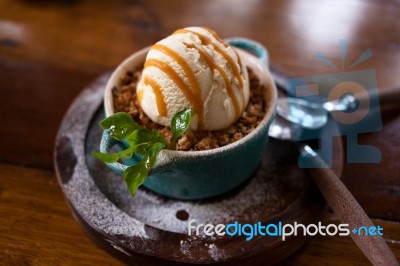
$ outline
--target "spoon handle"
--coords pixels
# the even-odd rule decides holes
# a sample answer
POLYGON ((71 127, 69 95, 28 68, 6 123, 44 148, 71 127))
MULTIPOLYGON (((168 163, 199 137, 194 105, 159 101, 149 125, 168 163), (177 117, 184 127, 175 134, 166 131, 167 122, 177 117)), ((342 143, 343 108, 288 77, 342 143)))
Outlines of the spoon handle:
MULTIPOLYGON (((320 156, 307 145, 303 144, 300 144, 299 148, 302 158, 315 167, 308 169, 314 181, 317 185, 331 208, 338 217, 342 223, 349 224, 349 230, 363 226, 369 228, 374 225, 368 216, 350 192, 335 173, 330 169, 320 156)), ((372 236, 358 235, 350 232, 350 235, 356 244, 373 265, 399 265, 392 252, 385 241, 380 235, 372 236)))

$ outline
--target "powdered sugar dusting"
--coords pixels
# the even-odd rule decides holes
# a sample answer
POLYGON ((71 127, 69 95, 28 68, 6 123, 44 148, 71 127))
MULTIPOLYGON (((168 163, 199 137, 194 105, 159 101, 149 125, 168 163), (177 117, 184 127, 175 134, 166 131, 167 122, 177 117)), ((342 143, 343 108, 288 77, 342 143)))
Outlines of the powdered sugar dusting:
POLYGON ((215 261, 219 261, 221 257, 224 257, 225 253, 214 244, 211 244, 208 246, 209 250, 208 248, 208 253, 215 261))

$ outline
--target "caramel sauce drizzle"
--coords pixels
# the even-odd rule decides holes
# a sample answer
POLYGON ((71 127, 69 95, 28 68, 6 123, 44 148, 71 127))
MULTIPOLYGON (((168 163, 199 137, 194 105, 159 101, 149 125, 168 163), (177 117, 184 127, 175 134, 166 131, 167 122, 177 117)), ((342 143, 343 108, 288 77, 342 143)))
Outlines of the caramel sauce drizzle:
MULTIPOLYGON (((215 65, 212 59, 202 48, 197 46, 193 44, 189 44, 185 43, 183 44, 188 48, 192 48, 197 50, 202 58, 203 58, 210 69, 213 69, 215 65)), ((214 73, 212 70, 211 73, 212 77, 214 77, 214 73)))
POLYGON ((226 47, 230 46, 218 36, 215 31, 214 31, 207 27, 203 27, 201 28, 209 32, 214 38, 220 42, 226 47))
MULTIPOLYGON (((154 80, 147 76, 145 76, 144 79, 144 83, 150 85, 152 88, 156 97, 156 102, 158 111, 161 116, 167 116, 167 110, 163 95, 162 91, 160 87, 154 80)), ((138 101, 142 102, 141 101, 141 97, 139 93, 138 95, 138 101)))
MULTIPOLYGON (((238 59, 239 69, 240 73, 244 73, 242 71, 242 66, 241 59, 237 51, 235 50, 237 49, 233 49, 233 50, 235 54, 238 59)), ((245 108, 245 102, 244 91, 245 90, 241 89, 241 92, 243 108, 245 108)))
POLYGON ((233 49, 233 50, 235 54, 238 59, 239 68, 239 72, 242 73, 242 68, 241 59, 236 49, 233 49))
POLYGON ((239 82, 240 88, 243 88, 243 82, 239 69, 230 56, 224 51, 212 42, 213 41, 206 36, 194 31, 186 29, 180 29, 176 31, 172 34, 189 33, 191 33, 197 36, 201 41, 203 45, 207 45, 211 44, 217 52, 223 56, 230 66, 233 72, 235 77, 237 78, 239 82))
MULTIPOLYGON (((189 88, 184 80, 180 77, 170 65, 160 60, 151 58, 145 62, 145 67, 156 67, 165 73, 179 88, 186 98, 192 105, 199 119, 199 129, 202 129, 204 125, 204 108, 201 97, 201 91, 197 80, 192 70, 186 61, 177 53, 165 45, 157 43, 151 48, 161 52, 167 55, 177 62, 184 72, 189 82, 189 88)), ((227 92, 232 101, 235 111, 236 117, 240 117, 240 106, 238 100, 233 91, 230 81, 226 72, 223 68, 214 63, 214 60, 201 47, 191 44, 185 44, 188 48, 192 48, 196 49, 209 67, 210 69, 218 71, 223 78, 226 85, 227 92)), ((234 75, 238 79, 241 89, 243 86, 243 81, 240 73, 242 72, 240 58, 236 51, 234 50, 239 62, 239 69, 237 66, 226 52, 214 44, 212 40, 206 36, 196 32, 186 29, 181 29, 174 32, 174 34, 185 33, 189 32, 196 35, 201 41, 203 45, 212 45, 217 52, 222 55, 230 66, 234 75)), ((162 91, 159 85, 154 80, 147 76, 144 79, 144 83, 151 86, 156 97, 156 102, 158 111, 161 116, 167 116, 168 112, 162 91)), ((204 27, 203 29, 209 32, 216 40, 220 42, 226 47, 229 45, 219 38, 215 32, 210 29, 204 27)), ((141 104, 143 96, 143 91, 139 91, 137 95, 138 104, 141 104)), ((244 107, 244 92, 242 88, 241 91, 244 107)), ((214 76, 214 71, 211 71, 212 76, 214 76)))
MULTIPOLYGON (((161 52, 167 55, 173 59, 177 62, 184 72, 189 81, 190 86, 194 93, 193 100, 188 99, 193 106, 195 112, 198 116, 199 129, 202 129, 204 125, 204 108, 201 97, 201 92, 200 87, 196 78, 192 70, 186 61, 177 53, 173 50, 163 44, 157 43, 151 48, 161 52)), ((163 67, 162 71, 166 72, 163 67)))
MULTIPOLYGON (((198 102, 198 98, 197 100, 196 97, 188 87, 185 83, 183 79, 175 72, 173 68, 164 62, 160 60, 152 58, 147 60, 146 60, 144 68, 152 66, 158 68, 162 71, 176 84, 184 95, 187 100, 192 104, 195 110, 193 111, 197 112, 196 107, 196 102, 198 102)), ((165 104, 162 94, 157 95, 156 93, 157 98, 155 99, 161 99, 165 104)), ((152 85, 153 89, 155 88, 152 85)), ((199 115, 199 119, 200 121, 200 117, 199 115)))
MULTIPOLYGON (((234 105, 235 112, 237 119, 240 115, 240 107, 238 101, 235 96, 228 77, 226 72, 219 66, 215 64, 213 60, 201 47, 191 44, 185 44, 188 48, 192 48, 196 49, 204 60, 211 70, 216 69, 220 73, 224 80, 229 97, 232 99, 233 107, 234 105)), ((212 76, 214 76, 214 71, 210 71, 212 72, 212 76)))
POLYGON ((136 95, 137 101, 140 107, 143 99, 144 90, 140 90, 138 91, 137 91, 136 95))

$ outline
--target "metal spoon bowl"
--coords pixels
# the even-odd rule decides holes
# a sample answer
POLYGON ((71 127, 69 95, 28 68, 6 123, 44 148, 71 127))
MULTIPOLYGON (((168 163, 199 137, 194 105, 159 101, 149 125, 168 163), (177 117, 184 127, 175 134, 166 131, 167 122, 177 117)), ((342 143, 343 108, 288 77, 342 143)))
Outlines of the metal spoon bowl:
POLYGON ((317 129, 323 127, 327 123, 328 119, 328 112, 337 111, 344 111, 351 110, 355 109, 357 105, 357 101, 353 95, 348 94, 338 100, 324 103, 324 104, 313 103, 302 99, 297 98, 285 97, 278 99, 277 110, 277 114, 287 120, 291 122, 299 125, 304 128, 309 129, 317 129))

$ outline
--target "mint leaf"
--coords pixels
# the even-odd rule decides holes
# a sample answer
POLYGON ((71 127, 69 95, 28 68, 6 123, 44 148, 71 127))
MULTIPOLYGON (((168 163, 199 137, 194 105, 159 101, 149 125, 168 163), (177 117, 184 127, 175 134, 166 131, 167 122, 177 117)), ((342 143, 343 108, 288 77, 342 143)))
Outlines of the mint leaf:
POLYGON ((106 163, 113 163, 118 161, 119 160, 119 156, 117 154, 107 153, 96 152, 92 152, 92 155, 102 161, 106 163))
POLYGON ((143 184, 143 183, 147 177, 149 171, 147 167, 145 166, 144 161, 147 161, 146 155, 139 163, 133 166, 129 167, 124 171, 123 176, 124 180, 126 183, 129 191, 132 196, 135 195, 136 192, 139 186, 143 184))
POLYGON ((132 146, 120 152, 116 153, 109 153, 93 152, 92 155, 106 163, 112 163, 116 162, 120 159, 129 158, 131 158, 133 154, 138 148, 137 146, 132 146))
POLYGON ((128 113, 120 112, 112 115, 106 118, 100 122, 100 126, 105 130, 109 130, 109 132, 110 136, 117 140, 122 140, 126 138, 128 136, 135 130, 140 129, 144 129, 144 128, 138 125, 132 118, 128 113))
POLYGON ((157 156, 162 149, 166 147, 166 144, 161 142, 156 142, 151 145, 147 152, 144 156, 139 163, 126 169, 123 174, 124 181, 126 182, 128 189, 131 195, 135 195, 136 192, 140 185, 142 185, 147 177, 150 170, 156 162, 157 156))
POLYGON ((170 126, 173 134, 173 142, 175 143, 177 139, 183 135, 188 129, 190 125, 192 117, 192 110, 189 108, 187 108, 183 110, 174 115, 172 119, 171 118, 171 122, 170 126))
MULTIPOLYGON (((106 163, 113 163, 124 158, 130 158, 135 153, 143 155, 140 162, 127 168, 123 174, 123 178, 131 195, 135 194, 139 186, 144 182, 148 175, 150 170, 156 163, 159 152, 167 146, 167 140, 160 135, 159 131, 155 130, 151 131, 137 124, 128 113, 117 113, 106 118, 100 122, 100 126, 109 133, 111 137, 119 141, 125 141, 130 147, 118 153, 107 153, 93 152, 92 155, 106 163)), ((191 109, 185 109, 174 115, 171 121, 171 128, 173 135, 173 143, 186 132, 190 125, 193 113, 191 109)))
POLYGON ((152 145, 152 146, 148 151, 148 158, 146 162, 146 167, 149 169, 151 169, 154 165, 156 162, 157 156, 162 149, 166 147, 166 143, 158 142, 157 142, 152 145))
POLYGON ((130 135, 126 137, 126 141, 131 145, 134 145, 138 143, 146 143, 153 142, 155 139, 151 132, 147 130, 134 130, 130 135))
POLYGON ((150 131, 146 129, 147 130, 136 130, 131 133, 126 139, 129 145, 135 145, 138 143, 140 143, 136 152, 140 154, 146 154, 149 149, 157 142, 166 143, 165 138, 161 137, 158 131, 150 131))

